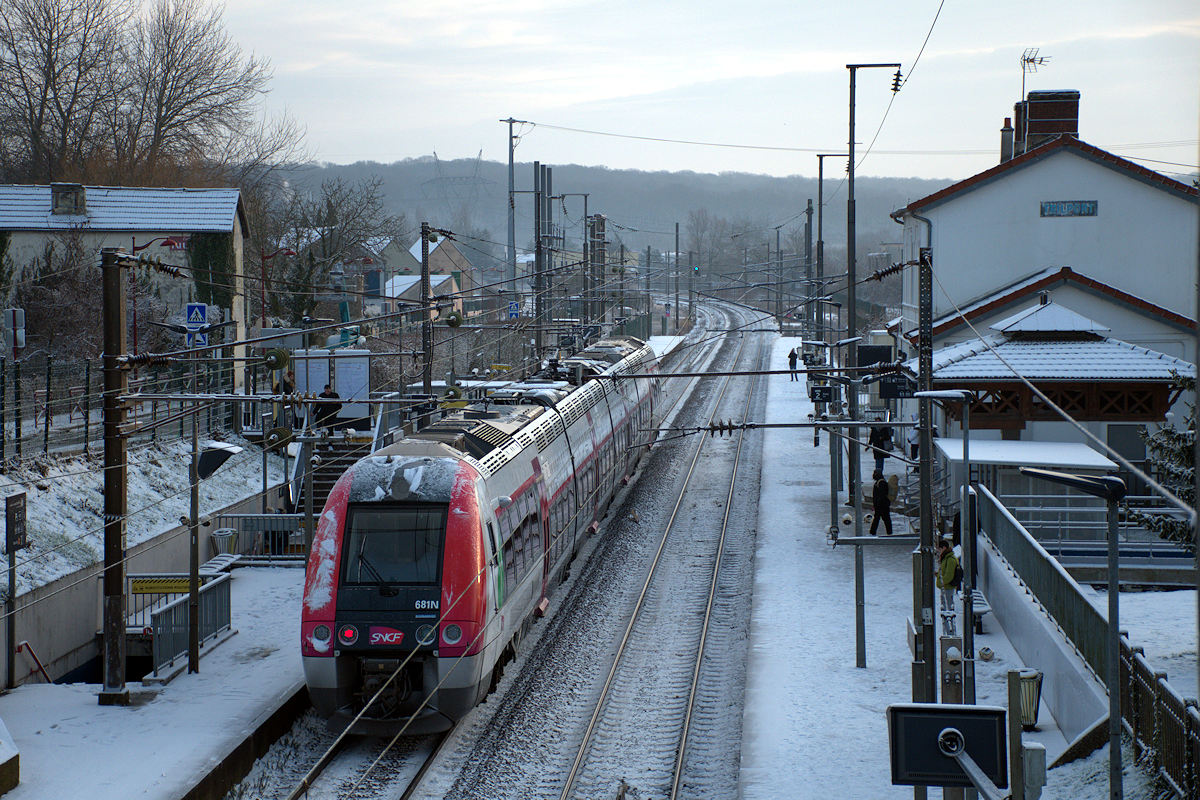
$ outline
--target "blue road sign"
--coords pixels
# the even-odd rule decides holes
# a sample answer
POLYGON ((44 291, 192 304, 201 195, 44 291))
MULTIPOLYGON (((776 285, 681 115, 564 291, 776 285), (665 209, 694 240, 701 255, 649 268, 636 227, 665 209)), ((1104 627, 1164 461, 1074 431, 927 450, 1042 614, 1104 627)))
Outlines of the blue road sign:
POLYGON ((190 332, 186 335, 188 347, 206 347, 208 344, 208 333, 194 333, 190 332))
POLYGON ((207 322, 207 304, 203 303, 188 303, 186 307, 186 326, 194 329, 204 326, 207 322))
POLYGON ((519 308, 519 303, 516 301, 509 301, 508 306, 507 319, 518 319, 520 315, 519 308))

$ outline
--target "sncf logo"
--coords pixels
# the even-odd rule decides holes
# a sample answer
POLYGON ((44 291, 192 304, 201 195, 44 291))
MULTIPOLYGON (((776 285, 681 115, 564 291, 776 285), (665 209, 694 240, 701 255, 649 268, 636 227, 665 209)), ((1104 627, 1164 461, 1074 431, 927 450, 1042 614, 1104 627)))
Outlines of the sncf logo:
POLYGON ((369 645, 397 645, 402 642, 404 635, 402 631, 396 630, 388 627, 376 626, 372 626, 369 630, 369 645))

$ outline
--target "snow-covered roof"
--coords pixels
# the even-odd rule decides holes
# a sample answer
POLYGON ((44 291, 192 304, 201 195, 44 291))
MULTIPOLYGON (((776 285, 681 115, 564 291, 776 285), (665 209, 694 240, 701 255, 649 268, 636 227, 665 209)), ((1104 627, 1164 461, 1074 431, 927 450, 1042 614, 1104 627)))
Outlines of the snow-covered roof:
MULTIPOLYGON (((933 379, 937 381, 960 379, 1011 379, 1015 377, 1013 370, 1031 380, 1098 380, 1111 381, 1146 380, 1168 381, 1176 374, 1195 375, 1195 367, 1189 362, 1155 351, 1111 338, 1047 340, 1011 338, 998 334, 953 345, 934 352, 933 360, 933 379), (1001 357, 1011 368, 1000 361, 1001 357)), ((918 369, 918 360, 912 359, 904 365, 910 372, 918 369)))
MULTIPOLYGON (((972 464, 984 464, 1004 466, 1033 466, 1049 468, 1116 471, 1117 464, 1083 443, 1009 440, 978 440, 972 437, 969 447, 969 456, 972 464)), ((963 459, 963 442, 962 438, 940 437, 934 440, 936 448, 951 463, 960 463, 963 459)))
MULTIPOLYGON (((421 240, 419 236, 415 243, 409 249, 410 255, 420 263, 422 255, 421 240)), ((441 244, 445 239, 440 236, 437 240, 429 244, 429 253, 432 254, 441 244)))
MULTIPOLYGON (((389 297, 398 297, 418 284, 422 277, 418 275, 404 275, 393 277, 387 281, 384 294, 389 297)), ((437 288, 452 277, 448 275, 431 274, 430 279, 431 288, 437 288)))
POLYGON ((1082 332, 1101 333, 1110 331, 1111 329, 1061 305, 1051 302, 1032 306, 991 325, 991 329, 1008 333, 1025 332, 1082 332))
POLYGON ((65 230, 187 232, 231 232, 239 218, 239 190, 235 188, 167 188, 86 186, 85 191, 85 214, 51 214, 52 191, 50 185, 0 185, 0 230, 65 230))

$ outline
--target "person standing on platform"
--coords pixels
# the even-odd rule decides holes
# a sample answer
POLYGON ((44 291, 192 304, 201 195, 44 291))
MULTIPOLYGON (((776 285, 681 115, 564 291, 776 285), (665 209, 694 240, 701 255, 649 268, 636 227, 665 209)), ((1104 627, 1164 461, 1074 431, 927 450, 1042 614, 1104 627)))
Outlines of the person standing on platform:
POLYGON ((341 409, 340 395, 332 389, 330 384, 326 384, 319 396, 324 401, 317 403, 316 420, 318 427, 330 427, 335 423, 341 409))
POLYGON ((877 469, 873 474, 874 481, 872 495, 874 510, 874 515, 869 532, 872 536, 877 535, 877 528, 882 519, 885 530, 885 535, 891 536, 893 532, 890 510, 891 502, 890 487, 881 470, 877 469))
POLYGON ((799 357, 795 348, 792 348, 788 355, 789 368, 791 381, 798 381, 798 377, 797 366, 799 357))
POLYGON ((884 461, 887 457, 892 445, 892 438, 893 432, 891 426, 872 427, 868 439, 868 444, 871 448, 875 459, 875 471, 883 472, 884 461))
MULTIPOLYGON (((910 418, 914 424, 910 427, 906 436, 906 441, 909 446, 909 457, 911 461, 917 462, 919 454, 920 434, 918 414, 913 413, 910 418)), ((918 463, 913 463, 910 467, 910 471, 917 471, 918 463)))
POLYGON ((936 581, 937 587, 940 591, 940 606, 944 622, 943 627, 945 635, 954 635, 955 630, 954 619, 955 612, 954 597, 955 592, 962 578, 962 574, 958 561, 948 540, 944 538, 937 543, 937 551, 939 560, 936 581))

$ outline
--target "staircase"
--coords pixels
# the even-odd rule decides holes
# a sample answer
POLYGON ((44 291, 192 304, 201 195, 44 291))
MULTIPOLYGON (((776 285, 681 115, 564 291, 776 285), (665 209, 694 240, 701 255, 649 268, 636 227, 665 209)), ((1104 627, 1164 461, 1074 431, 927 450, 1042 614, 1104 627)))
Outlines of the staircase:
MULTIPOLYGON (((316 441, 303 443, 300 457, 297 461, 297 468, 312 463, 312 454, 318 456, 320 461, 313 469, 312 476, 313 508, 315 513, 319 513, 334 485, 348 467, 372 451, 372 439, 371 435, 347 435, 340 432, 323 436, 316 441)), ((297 511, 303 511, 306 506, 304 473, 298 470, 293 477, 293 496, 297 498, 295 506, 297 511)))

